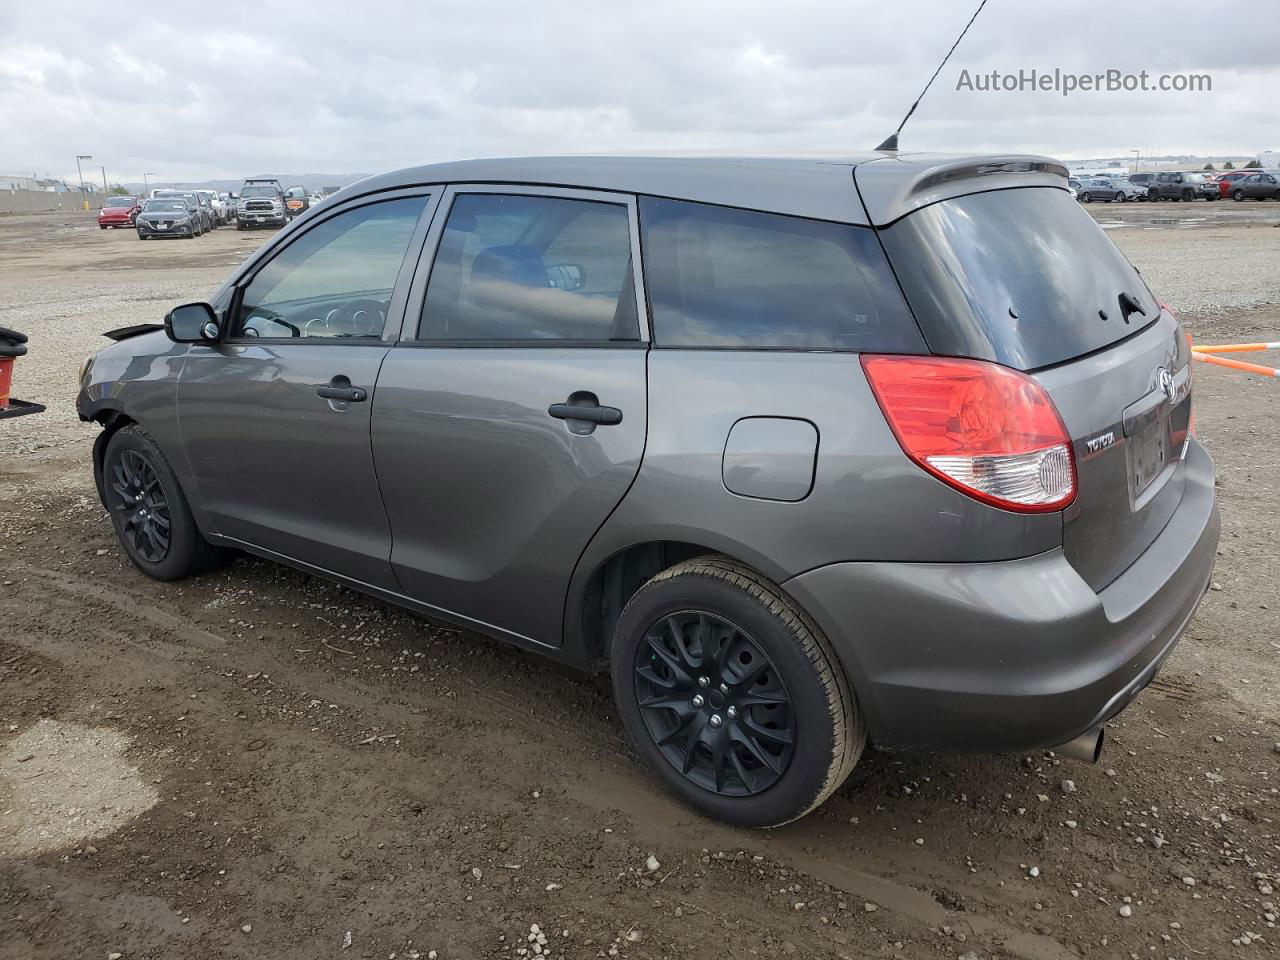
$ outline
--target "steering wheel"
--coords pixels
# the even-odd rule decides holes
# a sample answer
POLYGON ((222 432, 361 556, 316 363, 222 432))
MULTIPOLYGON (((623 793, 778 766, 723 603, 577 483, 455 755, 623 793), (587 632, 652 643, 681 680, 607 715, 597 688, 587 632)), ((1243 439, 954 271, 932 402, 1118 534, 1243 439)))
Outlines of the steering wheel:
POLYGON ((378 300, 363 298, 350 301, 339 306, 327 315, 324 322, 327 328, 341 336, 360 337, 381 337, 386 317, 384 305, 378 300))
POLYGON ((244 322, 241 337, 256 338, 261 337, 262 333, 254 327, 250 327, 249 323, 256 319, 285 327, 290 331, 292 337, 299 337, 303 335, 299 327, 288 321, 281 315, 272 311, 267 311, 257 308, 244 322))

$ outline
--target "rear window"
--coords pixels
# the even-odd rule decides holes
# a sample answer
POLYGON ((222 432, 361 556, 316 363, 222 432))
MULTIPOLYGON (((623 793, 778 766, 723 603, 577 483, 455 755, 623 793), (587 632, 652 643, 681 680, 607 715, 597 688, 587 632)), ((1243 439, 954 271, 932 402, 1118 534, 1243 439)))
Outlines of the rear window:
POLYGON ((702 204, 642 197, 640 203, 642 245, 655 344, 662 346, 923 352, 923 344, 871 229, 702 204))
POLYGON ((889 258, 932 353, 992 360, 1023 371, 1044 367, 1094 352, 1132 334, 1156 319, 1159 309, 1140 276, 1088 214, 1063 190, 1052 188, 1023 188, 974 194, 936 203, 914 212, 881 233, 889 258), (1120 299, 1126 293, 1142 310, 1124 319, 1120 299))

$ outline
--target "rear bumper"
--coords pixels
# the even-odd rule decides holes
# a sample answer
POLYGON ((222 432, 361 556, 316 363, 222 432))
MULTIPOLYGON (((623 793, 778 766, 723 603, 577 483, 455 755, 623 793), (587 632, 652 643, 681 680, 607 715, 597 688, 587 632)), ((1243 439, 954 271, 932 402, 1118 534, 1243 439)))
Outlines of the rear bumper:
POLYGON ((1186 455, 1186 489, 1176 513, 1147 550, 1109 586, 1095 594, 1058 550, 1025 559, 983 564, 844 563, 822 567, 786 581, 785 588, 819 623, 842 658, 865 711, 873 739, 886 747, 927 747, 987 751, 1031 749, 1061 744, 1118 714, 1153 677, 1185 629, 1209 583, 1215 561, 1220 525, 1214 494, 1214 467, 1206 451, 1193 439, 1186 455))

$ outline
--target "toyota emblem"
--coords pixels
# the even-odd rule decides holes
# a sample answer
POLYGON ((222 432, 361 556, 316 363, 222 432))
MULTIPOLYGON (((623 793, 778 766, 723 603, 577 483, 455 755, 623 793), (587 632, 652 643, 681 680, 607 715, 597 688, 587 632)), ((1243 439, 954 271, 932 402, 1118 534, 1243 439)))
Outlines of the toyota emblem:
POLYGON ((1177 401, 1177 389, 1172 372, 1163 366, 1157 369, 1157 380, 1159 387, 1171 404, 1177 401))

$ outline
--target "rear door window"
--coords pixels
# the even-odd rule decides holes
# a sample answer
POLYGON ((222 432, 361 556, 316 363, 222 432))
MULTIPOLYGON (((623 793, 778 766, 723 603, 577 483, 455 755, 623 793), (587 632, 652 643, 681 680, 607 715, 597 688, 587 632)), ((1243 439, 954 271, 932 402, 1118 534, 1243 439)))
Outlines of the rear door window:
POLYGON ((1049 366, 1100 350, 1142 329, 1157 318, 1160 310, 1141 277, 1093 220, 1064 190, 1040 187, 992 191, 950 199, 919 209, 881 232, 887 253, 932 353, 992 360, 1023 371, 1049 366))
POLYGON ((637 340, 639 330, 632 272, 630 226, 626 204, 546 196, 459 193, 453 201, 434 261, 420 321, 419 339, 470 341, 565 341, 598 342, 637 340))
POLYGON ((688 202, 642 197, 640 201, 641 233, 646 282, 656 346, 922 352, 923 343, 898 290, 873 231, 868 228, 688 202))

